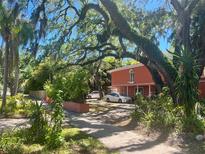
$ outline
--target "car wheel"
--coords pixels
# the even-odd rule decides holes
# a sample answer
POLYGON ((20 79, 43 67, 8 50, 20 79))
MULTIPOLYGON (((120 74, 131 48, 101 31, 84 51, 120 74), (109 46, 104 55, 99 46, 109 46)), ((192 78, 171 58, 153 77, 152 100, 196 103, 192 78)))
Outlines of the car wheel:
POLYGON ((122 100, 120 99, 119 98, 118 103, 122 103, 122 100))
POLYGON ((105 100, 108 102, 110 102, 110 99, 108 98, 105 100))

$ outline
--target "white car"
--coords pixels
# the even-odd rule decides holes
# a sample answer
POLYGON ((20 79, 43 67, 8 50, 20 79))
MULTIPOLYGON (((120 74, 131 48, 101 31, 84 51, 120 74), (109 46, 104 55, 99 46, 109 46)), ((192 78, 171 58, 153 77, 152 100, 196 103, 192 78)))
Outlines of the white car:
POLYGON ((100 99, 100 95, 99 91, 93 91, 87 95, 87 98, 92 99, 100 99))
POLYGON ((128 103, 132 101, 132 98, 131 97, 123 96, 118 93, 114 92, 111 93, 104 96, 106 97, 104 97, 107 102, 113 102, 124 103, 128 103))

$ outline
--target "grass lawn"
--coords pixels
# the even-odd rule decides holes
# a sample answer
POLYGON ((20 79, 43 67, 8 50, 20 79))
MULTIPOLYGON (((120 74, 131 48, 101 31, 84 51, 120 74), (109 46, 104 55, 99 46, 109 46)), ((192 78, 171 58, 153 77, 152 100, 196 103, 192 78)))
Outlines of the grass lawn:
MULTIPOLYGON (((5 151, 5 153, 9 153, 13 154, 13 153, 17 154, 18 153, 27 154, 31 154, 35 153, 40 154, 50 154, 54 153, 63 154, 117 154, 117 152, 111 152, 106 148, 105 148, 103 144, 96 139, 90 136, 83 132, 82 132, 77 128, 64 128, 62 132, 62 136, 64 137, 65 141, 63 145, 58 149, 52 150, 47 149, 45 145, 36 144, 32 144, 28 145, 24 143, 19 146, 17 152, 15 146, 16 145, 10 145, 13 149, 12 151, 11 147, 8 151, 5 151)), ((2 145, 0 145, 0 154, 3 150, 1 149, 2 145)), ((1 144, 1 140, 0 142, 1 144)))

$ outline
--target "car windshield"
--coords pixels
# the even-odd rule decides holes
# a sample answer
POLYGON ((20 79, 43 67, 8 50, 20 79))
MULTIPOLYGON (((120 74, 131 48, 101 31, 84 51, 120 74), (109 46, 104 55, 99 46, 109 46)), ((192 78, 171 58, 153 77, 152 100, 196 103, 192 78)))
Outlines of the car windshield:
POLYGON ((119 97, 119 96, 128 97, 126 95, 115 93, 111 93, 108 95, 119 97))
POLYGON ((109 95, 117 97, 119 97, 119 94, 115 93, 110 93, 109 95))

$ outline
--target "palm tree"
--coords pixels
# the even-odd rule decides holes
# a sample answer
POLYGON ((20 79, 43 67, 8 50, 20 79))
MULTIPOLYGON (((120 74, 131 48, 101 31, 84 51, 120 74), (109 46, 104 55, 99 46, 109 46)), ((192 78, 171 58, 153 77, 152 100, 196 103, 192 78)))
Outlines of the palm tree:
POLYGON ((11 26, 10 21, 11 21, 9 17, 10 16, 8 12, 4 9, 3 5, 1 3, 0 8, 0 25, 1 35, 5 43, 4 61, 3 80, 3 93, 2 100, 1 113, 4 112, 6 103, 7 83, 8 85, 8 62, 10 50, 11 34, 11 26))
POLYGON ((5 109, 6 101, 7 88, 9 83, 9 79, 8 78, 12 76, 13 72, 15 72, 14 78, 12 83, 12 79, 10 80, 11 90, 12 95, 15 95, 17 91, 19 74, 19 46, 22 44, 26 44, 29 39, 32 35, 31 28, 30 24, 25 21, 21 20, 19 17, 19 11, 20 11, 18 3, 16 3, 15 7, 11 10, 6 10, 2 3, 0 3, 0 33, 2 37, 5 44, 4 61, 3 82, 3 91, 2 100, 1 113, 3 113, 5 109))
POLYGON ((16 95, 18 89, 19 77, 19 46, 22 45, 26 45, 28 41, 28 40, 32 39, 33 35, 32 31, 32 27, 31 24, 21 19, 18 19, 13 26, 12 29, 12 49, 11 57, 12 57, 10 64, 11 65, 10 67, 9 80, 10 78, 9 86, 11 93, 12 97, 14 95, 16 95))

